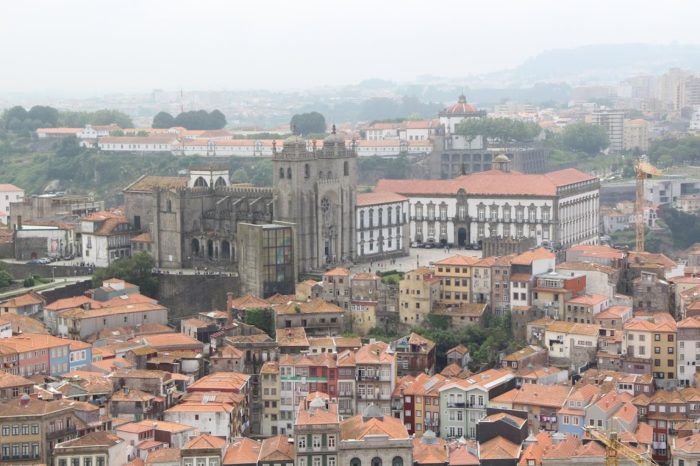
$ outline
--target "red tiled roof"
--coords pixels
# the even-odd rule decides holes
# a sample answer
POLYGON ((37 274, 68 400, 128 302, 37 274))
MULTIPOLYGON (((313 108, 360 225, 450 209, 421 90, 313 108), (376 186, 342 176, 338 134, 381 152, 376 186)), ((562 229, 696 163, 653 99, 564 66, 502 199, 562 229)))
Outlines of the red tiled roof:
POLYGON ((246 437, 234 439, 226 450, 222 464, 225 466, 242 464, 244 465, 257 464, 261 448, 261 443, 246 437))
POLYGON ((461 189, 472 195, 521 195, 547 197, 556 196, 558 188, 579 182, 596 180, 596 178, 575 169, 571 168, 543 174, 526 174, 514 171, 507 172, 499 170, 491 170, 464 175, 454 179, 446 180, 400 180, 380 179, 376 185, 375 192, 393 192, 408 195, 416 195, 455 194, 461 189))
POLYGON ((512 442, 501 436, 497 436, 486 442, 479 444, 479 456, 480 460, 516 460, 520 457, 521 446, 512 442))
POLYGON ((441 115, 454 116, 458 116, 465 115, 474 114, 479 112, 475 105, 468 103, 464 95, 460 95, 458 101, 454 104, 444 109, 440 113, 441 115))
POLYGON ((554 259, 556 254, 544 248, 541 247, 536 249, 530 250, 520 254, 513 258, 512 263, 514 265, 530 265, 534 260, 545 259, 554 259))
POLYGON ((455 255, 438 261, 434 262, 434 265, 445 265, 458 266, 462 265, 469 266, 479 262, 478 258, 472 256, 460 255, 455 255))
POLYGON ((186 443, 183 447, 183 449, 218 449, 222 448, 226 443, 225 439, 207 434, 202 434, 199 436, 193 438, 186 443))
POLYGON ((366 193, 358 194, 356 200, 357 206, 364 206, 382 204, 394 203, 406 201, 409 199, 399 194, 388 192, 372 192, 370 193, 366 193))
POLYGON ((577 304, 581 305, 594 306, 603 302, 607 300, 607 296, 599 294, 593 294, 591 295, 582 295, 568 300, 566 304, 577 304))

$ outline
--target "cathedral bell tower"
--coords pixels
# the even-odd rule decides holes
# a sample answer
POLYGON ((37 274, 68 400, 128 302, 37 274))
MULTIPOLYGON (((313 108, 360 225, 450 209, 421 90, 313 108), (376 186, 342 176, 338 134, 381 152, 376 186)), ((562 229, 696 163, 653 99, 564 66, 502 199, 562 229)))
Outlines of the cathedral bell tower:
POLYGON ((334 264, 352 261, 355 256, 355 213, 357 174, 357 158, 354 145, 347 149, 343 136, 337 135, 334 126, 331 134, 326 137, 319 149, 316 141, 308 141, 298 136, 293 136, 284 141, 282 150, 273 149, 274 183, 274 219, 296 224, 296 243, 299 273, 325 269, 334 264))

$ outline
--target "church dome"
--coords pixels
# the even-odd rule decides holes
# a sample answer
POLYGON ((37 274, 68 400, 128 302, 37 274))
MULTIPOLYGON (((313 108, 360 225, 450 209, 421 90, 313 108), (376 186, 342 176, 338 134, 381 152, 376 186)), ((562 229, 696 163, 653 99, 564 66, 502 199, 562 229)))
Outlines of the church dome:
POLYGON ((452 116, 467 115, 479 113, 479 111, 474 105, 467 102, 466 100, 466 96, 463 94, 458 97, 458 102, 450 106, 443 110, 442 114, 452 116))
POLYGON ((306 141, 305 139, 301 137, 296 135, 292 135, 284 141, 284 146, 302 145, 306 146, 306 141))
POLYGON ((335 145, 336 143, 339 145, 343 145, 345 144, 345 140, 343 136, 338 134, 337 135, 335 123, 332 127, 332 131, 330 135, 326 136, 324 139, 324 146, 327 145, 335 145))
POLYGON ((344 145, 345 143, 345 139, 340 135, 336 134, 332 134, 324 138, 324 145, 335 145, 336 143, 339 145, 344 145))

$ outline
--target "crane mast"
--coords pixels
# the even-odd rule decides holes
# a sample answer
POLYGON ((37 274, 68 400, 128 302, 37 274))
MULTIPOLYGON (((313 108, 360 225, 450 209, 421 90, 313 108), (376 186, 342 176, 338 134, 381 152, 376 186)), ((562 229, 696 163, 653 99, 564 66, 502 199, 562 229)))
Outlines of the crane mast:
POLYGON ((606 448, 606 466, 618 466, 620 457, 623 457, 631 461, 640 466, 658 466, 658 463, 644 454, 638 452, 621 442, 618 438, 617 433, 612 433, 608 436, 592 427, 586 427, 587 434, 592 438, 601 442, 606 448))

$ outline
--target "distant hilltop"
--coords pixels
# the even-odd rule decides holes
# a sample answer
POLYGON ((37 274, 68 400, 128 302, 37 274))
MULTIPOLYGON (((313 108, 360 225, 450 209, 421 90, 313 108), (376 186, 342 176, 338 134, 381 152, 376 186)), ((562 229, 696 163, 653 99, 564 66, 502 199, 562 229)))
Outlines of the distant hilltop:
MULTIPOLYGON (((700 45, 692 45, 670 44, 666 45, 650 44, 601 44, 545 51, 527 60, 515 68, 505 71, 505 79, 520 85, 529 85, 539 82, 567 82, 573 85, 593 83, 606 84, 615 83, 632 76, 643 74, 661 74, 674 67, 695 70, 700 70, 700 45)), ((500 76, 500 80, 504 79, 503 72, 493 73, 500 76)))

